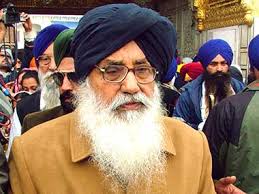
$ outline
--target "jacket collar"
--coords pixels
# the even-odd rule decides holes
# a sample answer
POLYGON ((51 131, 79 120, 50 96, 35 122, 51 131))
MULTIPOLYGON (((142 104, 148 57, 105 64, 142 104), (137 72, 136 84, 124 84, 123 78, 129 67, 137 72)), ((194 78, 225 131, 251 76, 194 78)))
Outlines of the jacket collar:
MULTIPOLYGON (((89 139, 82 135, 80 133, 78 130, 79 129, 78 124, 76 118, 76 112, 72 112, 74 113, 71 113, 70 128, 70 140, 71 156, 72 162, 78 162, 91 156, 92 152, 91 146, 90 139, 89 139)), ((166 130, 165 132, 165 143, 163 147, 164 152, 170 155, 176 155, 176 150, 170 135, 169 136, 166 130)))

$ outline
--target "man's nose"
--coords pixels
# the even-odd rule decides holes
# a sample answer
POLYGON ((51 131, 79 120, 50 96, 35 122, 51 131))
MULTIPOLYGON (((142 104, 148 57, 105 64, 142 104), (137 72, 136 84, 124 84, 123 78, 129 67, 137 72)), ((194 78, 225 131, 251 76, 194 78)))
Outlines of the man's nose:
POLYGON ((51 61, 49 65, 49 71, 53 71, 52 72, 56 70, 57 68, 56 64, 55 63, 54 59, 51 59, 51 61))
POLYGON ((218 64, 217 67, 217 71, 218 71, 222 72, 223 70, 223 66, 220 64, 218 64))
POLYGON ((135 76, 133 72, 131 71, 129 71, 125 79, 122 81, 121 90, 123 93, 134 94, 139 92, 140 90, 140 88, 137 81, 135 76))
POLYGON ((60 88, 62 93, 69 90, 73 90, 73 87, 70 81, 67 77, 67 75, 65 75, 64 78, 63 82, 61 86, 61 88, 60 88))

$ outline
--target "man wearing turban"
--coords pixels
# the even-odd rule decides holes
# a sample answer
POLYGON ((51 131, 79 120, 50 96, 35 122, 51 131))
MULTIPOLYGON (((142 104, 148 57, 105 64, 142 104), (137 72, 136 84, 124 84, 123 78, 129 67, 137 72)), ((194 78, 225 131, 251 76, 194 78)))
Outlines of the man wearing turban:
POLYGON ((201 46, 196 57, 195 57, 194 61, 199 61, 202 65, 204 69, 204 73, 190 83, 184 86, 181 90, 183 91, 177 102, 175 111, 174 112, 174 116, 182 119, 189 125, 196 129, 202 130, 202 128, 210 111, 214 105, 221 101, 221 100, 242 90, 244 86, 241 82, 231 77, 229 71, 229 67, 231 64, 233 58, 233 54, 232 50, 230 46, 226 41, 219 39, 210 40, 201 46))
POLYGON ((206 133, 209 143, 213 161, 213 178, 218 179, 227 175, 235 175, 237 179, 236 185, 247 193, 259 193, 259 177, 258 172, 259 168, 258 164, 259 158, 259 151, 258 138, 259 130, 258 126, 259 114, 259 34, 251 40, 248 48, 248 52, 250 64, 251 73, 255 79, 255 81, 248 85, 243 92, 225 99, 213 108, 204 126, 204 132, 206 133))
POLYGON ((202 132, 196 131, 179 121, 163 116, 164 112, 161 103, 159 84, 167 72, 175 52, 176 40, 175 30, 171 22, 154 11, 131 4, 112 4, 95 8, 84 15, 75 31, 71 46, 75 62, 75 69, 78 85, 75 104, 77 108, 74 112, 37 126, 20 137, 15 139, 9 163, 11 188, 13 193, 63 193, 75 193, 79 194, 92 193, 141 193, 208 194, 215 193, 211 175, 211 158, 205 136, 202 132))
POLYGON ((53 24, 40 31, 35 40, 34 43, 33 53, 36 60, 36 64, 38 69, 39 78, 41 87, 41 91, 37 92, 34 94, 24 99, 24 100, 17 104, 17 112, 20 122, 22 123, 25 116, 30 113, 35 112, 42 110, 46 110, 54 107, 60 105, 58 88, 52 79, 50 79, 50 75, 55 71, 57 67, 54 60, 53 51, 53 43, 57 36, 64 30, 69 28, 59 24, 53 24), (33 105, 28 107, 28 103, 29 104, 33 105))
POLYGON ((75 68, 74 67, 74 59, 70 55, 70 44, 74 33, 74 29, 68 29, 61 32, 57 37, 54 42, 54 56, 55 62, 57 69, 52 75, 55 82, 59 87, 60 99, 61 105, 50 109, 34 113, 29 114, 24 118, 23 122, 22 133, 26 132, 28 130, 33 127, 42 123, 56 118, 71 112, 75 109, 72 102, 74 95, 73 93, 74 85, 73 81, 75 68))
POLYGON ((38 69, 38 73, 40 82, 41 90, 40 90, 29 96, 20 101, 17 105, 13 115, 13 120, 10 134, 9 147, 9 151, 12 144, 12 141, 14 137, 21 135, 21 126, 23 122, 24 117, 28 114, 35 112, 52 108, 60 105, 59 94, 58 86, 56 85, 54 81, 50 76, 57 68, 54 60, 53 53, 53 43, 58 34, 64 30, 69 28, 65 26, 58 24, 53 24, 40 31, 35 40, 34 43, 33 53, 35 58, 38 69))

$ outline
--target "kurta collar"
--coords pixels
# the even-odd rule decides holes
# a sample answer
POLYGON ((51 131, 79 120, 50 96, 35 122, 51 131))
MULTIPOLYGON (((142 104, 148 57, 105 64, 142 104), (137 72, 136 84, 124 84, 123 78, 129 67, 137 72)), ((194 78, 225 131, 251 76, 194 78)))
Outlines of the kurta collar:
MULTIPOLYGON (((90 141, 89 139, 79 133, 78 126, 78 124, 75 118, 76 118, 76 114, 74 111, 72 114, 71 112, 70 129, 70 138, 71 156, 72 162, 78 162, 84 159, 89 157, 92 153, 92 151, 90 141)), ((176 155, 176 152, 172 137, 169 134, 167 130, 165 130, 164 140, 164 144, 163 148, 164 152, 172 155, 176 155)))
POLYGON ((79 132, 79 127, 78 123, 76 119, 76 112, 73 112, 71 116, 70 127, 70 140, 71 154, 72 162, 78 162, 88 157, 92 154, 92 152, 90 144, 90 140, 88 139, 79 132))

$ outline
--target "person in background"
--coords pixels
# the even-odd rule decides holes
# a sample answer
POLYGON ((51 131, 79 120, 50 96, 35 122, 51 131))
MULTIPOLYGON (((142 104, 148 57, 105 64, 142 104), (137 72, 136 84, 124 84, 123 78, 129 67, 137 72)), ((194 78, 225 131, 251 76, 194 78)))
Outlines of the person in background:
MULTIPOLYGON (((7 191, 9 183, 9 178, 8 173, 9 171, 7 161, 4 152, 3 146, 1 144, 0 146, 0 193, 7 193, 7 191)), ((0 92, 0 112, 8 116, 10 116, 12 113, 12 106, 8 98, 9 97, 6 97, 2 91, 1 89, 0 92)), ((5 34, 5 26, 2 20, 3 12, 2 8, 0 11, 0 44, 4 38, 5 34)), ((0 129, 4 125, 1 125, 6 123, 1 123, 0 129)), ((0 118, 1 122, 5 119, 0 118)))
POLYGON ((40 87, 40 84, 38 76, 38 72, 33 70, 29 71, 26 71, 23 75, 21 81, 21 83, 22 91, 26 91, 32 94, 36 92, 40 87))
POLYGON ((237 65, 231 65, 230 68, 229 67, 231 77, 232 77, 241 82, 244 82, 241 68, 237 65))
POLYGON ((10 133, 10 141, 14 137, 21 135, 21 131, 23 120, 26 115, 30 113, 39 111, 45 109, 52 108, 56 106, 60 105, 59 92, 58 87, 54 81, 50 76, 57 68, 55 62, 53 55, 53 43, 59 33, 68 28, 65 26, 58 24, 53 24, 40 31, 36 38, 34 42, 34 55, 36 59, 36 63, 38 67, 38 73, 40 82, 41 90, 37 91, 31 95, 28 96, 19 101, 17 104, 12 117, 12 125, 10 133))
POLYGON ((163 79, 163 84, 161 84, 161 87, 162 101, 166 109, 167 115, 169 117, 173 115, 173 113, 178 97, 179 99, 180 94, 173 84, 174 80, 173 79, 175 78, 177 69, 177 62, 175 58, 175 56, 168 68, 167 72, 163 79))
MULTIPOLYGON (((75 61, 75 74, 79 85, 76 91, 76 110, 71 113, 39 125, 14 140, 9 162, 11 190, 13 194, 20 193, 140 193, 152 193, 211 194, 215 193, 214 187, 211 176, 211 158, 205 136, 202 132, 196 131, 180 121, 164 116, 164 109, 161 103, 161 98, 159 86, 165 75, 172 60, 176 45, 176 32, 172 23, 166 18, 161 16, 155 11, 132 4, 111 4, 89 10, 80 21, 74 34, 71 46, 72 55, 75 61)), ((225 186, 234 187, 229 184, 225 186)))
POLYGON ((53 79, 49 76, 56 70, 57 66, 56 66, 53 54, 53 43, 58 34, 64 30, 69 28, 59 24, 53 24, 40 31, 36 38, 34 42, 34 55, 36 59, 36 63, 38 67, 38 73, 40 82, 41 90, 27 97, 20 101, 17 105, 17 115, 21 124, 22 124, 24 117, 28 114, 34 112, 51 108, 60 105, 59 94, 58 88, 53 79), (28 106, 29 103, 32 106, 28 106))
POLYGON ((6 83, 7 83, 14 80, 11 79, 12 70, 13 58, 12 52, 10 48, 7 48, 2 45, 0 45, 0 74, 6 83))
POLYGON ((244 88, 244 84, 233 78, 231 78, 229 71, 229 66, 231 65, 233 57, 233 53, 231 48, 229 44, 225 41, 220 39, 214 39, 210 40, 201 46, 196 57, 195 56, 194 62, 199 61, 202 65, 204 69, 204 73, 191 82, 187 84, 181 88, 182 93, 177 102, 176 107, 174 113, 174 117, 180 118, 189 125, 196 129, 202 130, 203 126, 210 111, 214 105, 218 103, 223 99, 239 92, 244 88))
POLYGON ((186 83, 196 79, 199 76, 204 72, 204 69, 200 62, 193 62, 183 65, 181 69, 180 70, 180 75, 184 82, 186 83))
POLYGON ((259 177, 258 173, 259 167, 259 153, 258 138, 259 130, 258 126, 259 114, 259 34, 251 40, 248 49, 248 53, 250 64, 251 74, 256 78, 255 81, 250 84, 240 93, 224 100, 213 108, 204 126, 204 131, 208 139, 213 161, 213 178, 217 180, 227 175, 235 175, 237 178, 236 186, 248 193, 259 193, 259 177))
POLYGON ((61 105, 48 110, 32 113, 27 115, 24 119, 22 129, 22 133, 26 132, 33 127, 47 121, 51 120, 69 113, 74 110, 73 99, 74 101, 74 88, 76 87, 75 82, 75 75, 74 60, 70 54, 70 44, 74 33, 74 29, 65 30, 58 35, 54 42, 54 54, 55 62, 57 66, 57 71, 53 74, 55 82, 59 86, 60 94, 60 99, 61 105))

